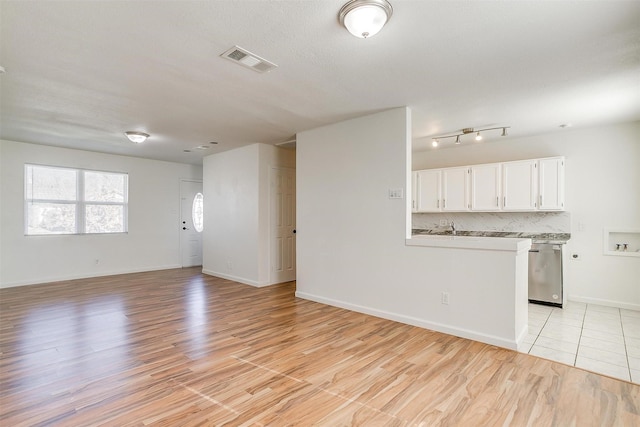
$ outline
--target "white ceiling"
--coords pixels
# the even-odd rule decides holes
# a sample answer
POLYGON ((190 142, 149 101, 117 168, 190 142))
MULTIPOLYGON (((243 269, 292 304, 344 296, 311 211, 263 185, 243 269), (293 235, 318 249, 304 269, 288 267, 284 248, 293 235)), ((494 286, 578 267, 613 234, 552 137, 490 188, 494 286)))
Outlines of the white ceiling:
POLYGON ((0 75, 1 117, 0 135, 3 139, 198 164, 204 155, 257 142, 272 144, 292 139, 297 132, 368 113, 405 105, 412 108, 414 149, 428 149, 430 136, 467 127, 512 126, 509 138, 557 131, 563 122, 582 127, 640 119, 640 1, 463 1, 391 0, 395 14, 381 33, 369 39, 357 39, 338 24, 337 13, 346 0, 255 1, 1 1, 1 64, 7 73, 0 75), (270 73, 258 74, 218 56, 236 44, 280 66, 270 73), (128 142, 122 133, 128 129, 152 134, 147 142, 138 146, 128 142), (208 150, 187 153, 183 151, 215 140, 220 143, 208 150))

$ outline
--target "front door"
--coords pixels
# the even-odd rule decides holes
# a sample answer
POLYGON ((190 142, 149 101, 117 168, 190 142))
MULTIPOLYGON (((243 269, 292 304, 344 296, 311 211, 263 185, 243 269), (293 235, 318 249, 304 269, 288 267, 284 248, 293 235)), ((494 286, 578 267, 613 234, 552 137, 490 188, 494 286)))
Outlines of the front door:
POLYGON ((202 182, 195 181, 181 180, 180 185, 180 203, 181 207, 180 224, 180 241, 182 265, 184 267, 197 266, 202 265, 202 245, 203 217, 203 197, 202 190, 203 186, 202 182))

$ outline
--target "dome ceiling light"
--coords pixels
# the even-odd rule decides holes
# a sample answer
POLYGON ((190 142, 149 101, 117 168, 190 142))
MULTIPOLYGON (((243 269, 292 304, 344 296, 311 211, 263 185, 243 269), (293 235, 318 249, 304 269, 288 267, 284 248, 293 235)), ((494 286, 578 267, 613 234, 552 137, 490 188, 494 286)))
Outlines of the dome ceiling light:
POLYGON ((393 9, 390 3, 386 0, 351 0, 345 4, 340 10, 338 15, 340 23, 353 35, 360 38, 368 38, 378 33, 392 16, 393 9))
POLYGON ((142 132, 130 131, 125 132, 125 134, 130 141, 137 144, 143 143, 150 135, 146 133, 142 132))

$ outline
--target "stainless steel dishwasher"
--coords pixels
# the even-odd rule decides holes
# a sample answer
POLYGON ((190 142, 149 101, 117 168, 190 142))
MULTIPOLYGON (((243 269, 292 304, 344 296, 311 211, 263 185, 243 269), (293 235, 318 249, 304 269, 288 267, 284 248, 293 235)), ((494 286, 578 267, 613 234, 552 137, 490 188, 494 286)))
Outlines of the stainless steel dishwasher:
POLYGON ((549 241, 536 241, 535 239, 529 252, 528 287, 529 302, 559 307, 562 307, 563 299, 562 245, 557 242, 549 241))

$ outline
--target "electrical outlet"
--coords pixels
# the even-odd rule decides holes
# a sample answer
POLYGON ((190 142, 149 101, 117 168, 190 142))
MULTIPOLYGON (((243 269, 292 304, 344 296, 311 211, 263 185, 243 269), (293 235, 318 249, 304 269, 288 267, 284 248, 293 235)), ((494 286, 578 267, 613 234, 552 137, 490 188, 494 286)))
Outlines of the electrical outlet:
POLYGON ((447 292, 442 292, 441 297, 441 303, 445 305, 449 305, 449 293, 447 292))
POLYGON ((99 263, 99 259, 95 259, 95 264, 98 265, 99 263))
POLYGON ((233 270, 233 265, 231 261, 227 261, 227 268, 228 272, 232 272, 233 270))
POLYGON ((440 222, 440 226, 443 226, 441 227, 447 226, 447 220, 445 219, 441 219, 440 222))

